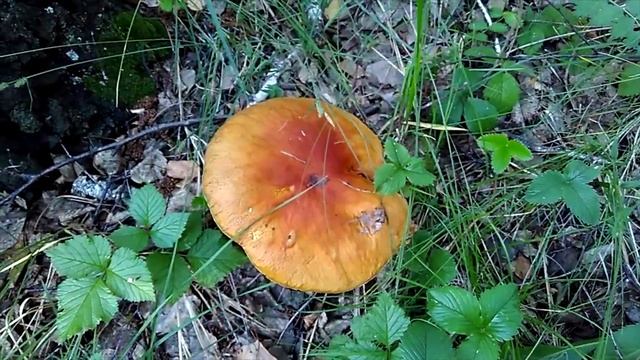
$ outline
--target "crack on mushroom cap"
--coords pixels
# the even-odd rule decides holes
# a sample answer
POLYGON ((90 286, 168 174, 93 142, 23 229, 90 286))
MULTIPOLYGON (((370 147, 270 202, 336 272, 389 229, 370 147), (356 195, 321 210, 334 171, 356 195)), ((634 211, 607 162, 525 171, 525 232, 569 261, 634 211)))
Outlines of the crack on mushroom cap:
POLYGON ((373 235, 382 229, 384 224, 387 220, 386 212, 385 212, 384 208, 378 207, 370 211, 364 211, 358 216, 358 220, 361 228, 361 232, 369 235, 373 235))

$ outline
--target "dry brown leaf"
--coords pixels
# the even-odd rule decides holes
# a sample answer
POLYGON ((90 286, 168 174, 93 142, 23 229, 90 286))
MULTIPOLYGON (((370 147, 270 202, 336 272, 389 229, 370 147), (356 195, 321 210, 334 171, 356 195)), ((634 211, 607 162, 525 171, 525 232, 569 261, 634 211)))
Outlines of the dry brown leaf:
POLYGON ((172 178, 184 180, 190 180, 198 176, 200 170, 198 165, 196 162, 189 160, 172 160, 167 162, 166 169, 166 175, 172 178))
POLYGON ((525 279, 525 278, 529 273, 531 265, 531 261, 527 258, 521 254, 519 254, 513 262, 513 264, 512 262, 514 274, 520 279, 525 279))
POLYGON ((251 344, 243 345, 233 359, 240 360, 277 360, 274 356, 270 354, 264 346, 257 340, 251 344))

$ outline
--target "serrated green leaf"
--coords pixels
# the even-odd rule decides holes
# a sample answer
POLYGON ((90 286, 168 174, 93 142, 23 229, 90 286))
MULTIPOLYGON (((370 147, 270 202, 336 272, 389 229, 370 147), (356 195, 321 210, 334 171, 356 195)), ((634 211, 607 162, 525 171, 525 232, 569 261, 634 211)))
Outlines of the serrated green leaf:
POLYGON ((385 154, 389 161, 393 163, 399 164, 403 166, 407 164, 410 160, 411 156, 409 152, 406 147, 390 138, 386 139, 384 147, 385 154))
POLYGON ((188 213, 175 212, 177 213, 169 213, 156 222, 151 229, 150 236, 155 245, 160 248, 166 248, 173 247, 175 243, 180 237, 184 230, 189 217, 188 213))
POLYGON ((517 140, 509 140, 508 144, 509 152, 513 158, 522 161, 526 161, 530 160, 534 157, 531 152, 524 144, 517 140))
POLYGON ((395 304, 389 293, 383 292, 378 297, 373 307, 363 316, 355 318, 352 323, 352 331, 356 340, 360 343, 375 341, 387 346, 389 346, 402 337, 409 325, 410 321, 401 308, 395 304))
POLYGON ((399 349, 400 358, 404 360, 425 360, 448 359, 453 359, 455 354, 449 337, 446 333, 439 329, 422 321, 413 321, 404 335, 400 344, 399 349))
POLYGON ((465 91, 461 94, 469 94, 480 88, 483 82, 483 70, 478 71, 477 69, 469 69, 461 66, 455 68, 452 77, 452 89, 456 94, 460 94, 460 91, 465 91))
POLYGON ((481 148, 490 153, 492 168, 495 173, 501 173, 506 170, 512 158, 516 158, 520 160, 530 160, 532 155, 528 148, 521 143, 515 140, 509 140, 506 134, 487 134, 482 136, 477 140, 481 148))
POLYGON ((111 258, 111 261, 105 275, 105 282, 107 286, 114 294, 127 300, 136 302, 143 301, 151 301, 155 299, 152 279, 144 261, 133 251, 127 248, 121 248, 116 250, 111 258))
POLYGON ((147 267, 151 274, 158 303, 168 299, 168 303, 175 303, 187 290, 191 284, 191 271, 188 264, 181 256, 176 256, 172 262, 173 254, 159 253, 152 253, 147 258, 147 267))
POLYGON ((425 288, 430 288, 436 286, 444 286, 450 283, 455 277, 457 273, 455 258, 447 251, 441 248, 437 247, 432 249, 427 260, 427 266, 424 283, 425 288))
POLYGON ((391 164, 387 163, 382 165, 375 171, 374 178, 374 185, 377 192, 383 195, 388 195, 396 193, 402 189, 406 184, 407 178, 403 171, 397 164, 391 164))
POLYGON ((57 272, 61 275, 76 279, 89 276, 96 276, 102 273, 108 265, 111 254, 111 247, 108 241, 102 236, 88 236, 80 235, 75 236, 71 239, 50 249, 46 253, 50 258, 57 272))
POLYGON ((467 127, 470 132, 477 134, 485 133, 493 129, 497 124, 497 120, 498 112, 494 105, 485 100, 474 98, 468 98, 465 103, 463 113, 467 127))
POLYGON ((559 201, 562 199, 563 191, 566 185, 566 180, 563 174, 557 171, 547 171, 534 179, 529 186, 524 199, 532 203, 541 205, 554 203, 559 201))
POLYGON ((81 279, 66 279, 59 286, 57 291, 58 305, 59 310, 56 319, 56 331, 59 338, 63 340, 80 333, 86 330, 95 328, 101 321, 107 322, 112 319, 117 310, 118 298, 112 294, 101 279, 95 278, 83 278, 81 279))
POLYGON ((427 186, 433 184, 435 176, 425 168, 424 162, 419 158, 413 157, 405 167, 405 174, 407 178, 413 185, 420 186, 427 186))
POLYGON ((114 231, 114 232, 109 236, 113 243, 119 247, 128 248, 134 251, 139 252, 148 246, 150 237, 147 230, 136 227, 124 225, 114 231))
POLYGON ((187 260, 191 264, 196 280, 204 286, 213 287, 233 270, 247 261, 246 256, 239 250, 232 245, 228 239, 223 239, 222 235, 218 230, 206 229, 190 250, 187 256, 187 260))
POLYGON ((441 92, 439 98, 434 95, 433 98, 432 114, 434 117, 434 123, 435 123, 453 126, 458 125, 461 121, 464 104, 464 97, 463 93, 466 90, 454 91, 451 96, 452 91, 446 90, 441 92))
POLYGON ((203 211, 198 210, 190 213, 184 230, 181 237, 178 241, 177 248, 178 251, 182 251, 187 250, 196 242, 202 233, 203 229, 203 211))
POLYGON ((517 104, 520 98, 521 91, 518 82, 512 75, 507 72, 500 72, 489 79, 489 80, 483 92, 483 95, 485 99, 495 106, 500 114, 510 113, 515 104, 517 104))
POLYGON ((505 21, 505 23, 509 25, 512 29, 516 29, 522 26, 523 22, 519 14, 513 12, 507 11, 503 13, 503 17, 505 21))
POLYGON ((503 341, 510 340, 517 332, 523 320, 522 314, 519 308, 520 303, 518 296, 517 287, 513 284, 502 284, 494 287, 483 292, 479 299, 482 316, 486 324, 486 333, 498 340, 503 341))
POLYGON ((507 25, 503 23, 498 22, 494 22, 491 26, 489 26, 488 30, 497 33, 506 33, 509 29, 507 25))
POLYGON ((596 179, 600 175, 600 171, 598 169, 591 167, 587 165, 581 161, 577 160, 571 160, 565 167, 564 171, 569 181, 576 181, 586 183, 588 183, 596 179))
POLYGON ((361 343, 349 342, 345 344, 343 349, 341 353, 345 354, 347 359, 352 360, 388 360, 387 353, 371 343, 361 343))
POLYGON ((479 334, 477 335, 474 334, 465 339, 457 349, 457 360, 495 360, 499 359, 499 347, 497 343, 486 335, 479 334))
POLYGON ((477 299, 469 292, 463 289, 450 286, 429 290, 428 311, 434 322, 446 330, 453 333, 469 335, 477 332, 481 324, 481 320, 480 305, 477 299))
POLYGON ((574 215, 584 223, 592 225, 598 223, 600 216, 600 208, 599 197, 595 190, 590 185, 580 182, 575 181, 563 189, 563 198, 573 215, 574 215))
POLYGON ((492 47, 486 46, 475 46, 467 48, 463 53, 463 54, 471 58, 485 58, 483 57, 492 58, 497 56, 497 55, 495 51, 492 47))
POLYGON ((140 226, 148 227, 154 224, 162 218, 166 210, 166 204, 165 200, 157 189, 152 185, 148 184, 139 189, 134 189, 132 192, 131 198, 128 204, 128 209, 131 215, 140 226))

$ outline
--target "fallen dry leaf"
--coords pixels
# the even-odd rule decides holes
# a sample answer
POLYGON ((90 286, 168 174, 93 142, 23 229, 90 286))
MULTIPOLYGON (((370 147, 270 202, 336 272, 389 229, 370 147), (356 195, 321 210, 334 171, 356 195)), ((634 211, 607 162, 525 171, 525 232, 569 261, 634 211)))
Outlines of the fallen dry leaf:
POLYGON ((166 169, 166 175, 172 178, 184 180, 190 180, 198 176, 200 169, 197 163, 193 161, 189 160, 172 160, 167 162, 166 169))
POLYGON ((153 149, 149 151, 145 151, 145 158, 131 170, 131 179, 135 182, 141 184, 151 183, 162 178, 166 169, 167 164, 167 160, 159 149, 153 149))
POLYGON ((385 60, 380 60, 373 63, 369 64, 366 68, 367 75, 377 81, 378 84, 385 85, 398 86, 402 84, 403 80, 403 76, 401 72, 396 69, 389 61, 385 60))
POLYGON ((331 1, 325 9, 324 12, 325 18, 330 21, 337 17, 339 15, 341 8, 342 4, 342 0, 331 0, 331 1))
POLYGON ((277 360, 274 356, 270 354, 264 346, 257 340, 255 342, 245 345, 243 345, 233 359, 240 360, 277 360))
POLYGON ((530 270, 531 264, 530 260, 521 254, 518 254, 518 255, 512 264, 514 273, 518 278, 522 280, 526 277, 530 270))

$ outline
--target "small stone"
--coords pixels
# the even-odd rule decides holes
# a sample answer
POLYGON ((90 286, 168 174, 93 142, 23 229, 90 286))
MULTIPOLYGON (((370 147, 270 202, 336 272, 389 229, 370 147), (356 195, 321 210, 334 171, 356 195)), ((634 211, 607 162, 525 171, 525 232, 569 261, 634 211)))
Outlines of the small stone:
POLYGON ((131 170, 131 180, 139 184, 145 184, 154 182, 163 178, 166 170, 167 160, 160 150, 154 149, 145 152, 145 158, 131 170))

